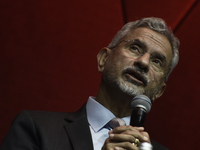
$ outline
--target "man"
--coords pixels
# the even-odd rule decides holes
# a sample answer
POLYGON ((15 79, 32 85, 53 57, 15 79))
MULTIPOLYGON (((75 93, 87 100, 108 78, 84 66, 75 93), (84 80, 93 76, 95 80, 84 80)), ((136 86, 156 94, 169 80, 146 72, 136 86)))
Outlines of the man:
POLYGON ((98 69, 102 76, 99 91, 96 97, 89 97, 88 101, 81 109, 74 113, 59 113, 51 112, 29 111, 24 111, 20 113, 13 123, 0 149, 1 150, 79 150, 101 150, 124 150, 138 150, 138 142, 142 143, 147 142, 152 144, 155 150, 164 150, 166 148, 153 141, 150 141, 150 137, 143 127, 134 127, 130 126, 130 116, 132 111, 129 105, 134 97, 140 94, 148 96, 152 102, 163 94, 166 87, 166 82, 169 75, 178 62, 179 57, 178 54, 179 41, 167 27, 162 19, 156 18, 145 18, 140 20, 126 24, 117 34, 109 46, 102 49, 97 56, 98 65, 98 69), (112 128, 110 124, 110 120, 116 117, 121 118, 125 121, 126 125, 116 127, 112 128))

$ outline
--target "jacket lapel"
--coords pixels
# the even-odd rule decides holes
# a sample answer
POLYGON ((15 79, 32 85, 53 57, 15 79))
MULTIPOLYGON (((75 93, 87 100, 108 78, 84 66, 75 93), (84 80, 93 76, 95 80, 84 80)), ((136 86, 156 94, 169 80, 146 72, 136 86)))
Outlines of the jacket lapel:
POLYGON ((85 149, 89 150, 93 150, 93 146, 92 139, 90 131, 89 126, 86 115, 86 105, 84 105, 81 109, 74 113, 70 113, 65 119, 67 121, 67 125, 66 123, 65 128, 70 139, 74 148, 74 150, 81 150, 85 149))

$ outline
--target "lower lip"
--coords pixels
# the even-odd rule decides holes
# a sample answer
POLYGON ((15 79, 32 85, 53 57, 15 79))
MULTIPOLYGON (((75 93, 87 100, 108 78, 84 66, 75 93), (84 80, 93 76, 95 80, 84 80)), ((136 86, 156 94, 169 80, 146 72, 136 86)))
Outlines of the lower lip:
POLYGON ((137 79, 129 74, 125 74, 126 77, 130 79, 134 82, 139 85, 143 85, 145 84, 141 81, 137 79))

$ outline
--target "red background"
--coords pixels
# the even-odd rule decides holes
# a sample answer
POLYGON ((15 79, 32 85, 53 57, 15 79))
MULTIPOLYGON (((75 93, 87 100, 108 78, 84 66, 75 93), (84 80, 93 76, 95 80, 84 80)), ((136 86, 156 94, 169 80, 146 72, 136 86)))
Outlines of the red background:
POLYGON ((200 81, 199 73, 200 41, 199 43, 200 28, 200 4, 198 0, 185 0, 177 1, 171 0, 167 1, 163 0, 145 0, 141 1, 131 0, 89 0, 85 1, 75 0, 43 0, 39 1, 35 0, 0 0, 0 7, 0 75, 0 143, 2 142, 15 115, 20 111, 25 109, 30 110, 62 111, 75 111, 87 100, 90 95, 96 96, 101 77, 97 70, 96 55, 102 47, 107 46, 115 34, 123 26, 124 22, 151 16, 163 18, 170 25, 181 42, 180 53, 180 61, 167 82, 167 89, 163 96, 154 103, 151 112, 148 114, 145 126, 152 139, 157 141, 171 149, 200 149, 199 140, 200 133, 199 128, 200 124, 199 120, 200 106, 199 97, 198 93, 200 89, 199 85, 200 81))

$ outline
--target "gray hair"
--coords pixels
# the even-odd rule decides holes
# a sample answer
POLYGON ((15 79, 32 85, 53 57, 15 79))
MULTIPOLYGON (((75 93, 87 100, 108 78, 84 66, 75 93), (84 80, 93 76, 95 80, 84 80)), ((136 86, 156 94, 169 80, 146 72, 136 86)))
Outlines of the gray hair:
POLYGON ((129 32, 135 29, 142 27, 148 28, 165 36, 169 41, 171 45, 172 49, 172 57, 169 68, 170 69, 168 73, 166 74, 165 81, 166 82, 170 74, 177 64, 179 60, 179 47, 180 43, 178 39, 178 38, 175 37, 171 29, 166 25, 165 21, 159 18, 149 17, 151 18, 144 18, 140 20, 137 20, 133 22, 130 22, 124 25, 121 30, 117 33, 109 45, 108 48, 116 47, 119 43, 121 39, 125 37, 129 32))

